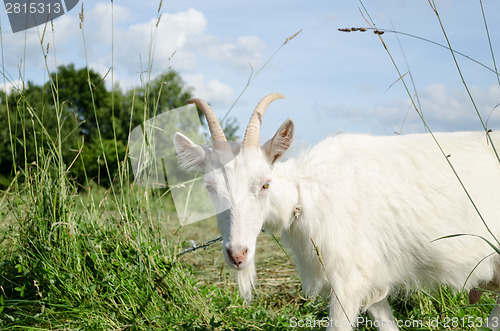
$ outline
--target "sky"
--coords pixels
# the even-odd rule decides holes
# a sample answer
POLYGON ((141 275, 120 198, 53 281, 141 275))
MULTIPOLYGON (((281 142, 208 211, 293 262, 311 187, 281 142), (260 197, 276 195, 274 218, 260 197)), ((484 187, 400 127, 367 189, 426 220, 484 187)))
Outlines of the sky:
MULTIPOLYGON (((270 105, 263 121, 262 139, 270 138, 285 119, 290 118, 295 122, 296 146, 311 145, 330 135, 343 132, 391 135, 425 131, 422 121, 412 106, 411 96, 432 131, 483 130, 469 93, 488 128, 500 130, 500 95, 500 84, 496 74, 491 70, 494 66, 479 1, 436 0, 435 5, 449 41, 454 49, 467 56, 455 55, 469 92, 465 87, 450 51, 429 41, 445 45, 447 42, 437 17, 428 1, 381 0, 375 1, 277 0, 273 1, 185 0, 162 1, 154 0, 130 1, 110 1, 83 0, 66 15, 56 19, 43 36, 43 25, 23 32, 12 33, 4 7, 0 8, 3 70, 7 89, 19 87, 21 80, 41 84, 47 80, 47 66, 51 72, 58 66, 74 63, 76 68, 87 66, 106 76, 106 84, 125 90, 138 86, 170 69, 176 70, 195 96, 208 101, 220 119, 231 109, 229 117, 235 117, 240 126, 239 135, 243 136, 245 127, 256 103, 269 92, 278 92, 287 97, 270 105), (339 28, 368 27, 370 19, 384 34, 380 36, 388 49, 373 31, 341 32, 339 28), (79 15, 83 5, 84 20, 81 29, 79 15), (42 49, 49 48, 45 64, 42 49), (286 40, 299 31, 298 35, 284 44, 286 40)), ((500 60, 500 1, 482 0, 494 55, 500 60)))

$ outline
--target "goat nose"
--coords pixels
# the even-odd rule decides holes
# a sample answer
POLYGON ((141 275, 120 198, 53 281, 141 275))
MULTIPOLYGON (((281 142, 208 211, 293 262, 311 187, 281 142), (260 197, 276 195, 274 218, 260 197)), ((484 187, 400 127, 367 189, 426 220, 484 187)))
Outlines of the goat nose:
POLYGON ((231 248, 227 248, 227 251, 229 259, 231 263, 238 267, 243 263, 246 261, 247 257, 248 249, 246 248, 239 250, 232 250, 231 248))

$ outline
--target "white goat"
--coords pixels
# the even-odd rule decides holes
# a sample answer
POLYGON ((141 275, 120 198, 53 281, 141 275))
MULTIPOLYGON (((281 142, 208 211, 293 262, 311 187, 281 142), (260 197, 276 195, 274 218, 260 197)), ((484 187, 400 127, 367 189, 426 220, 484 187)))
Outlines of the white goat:
MULTIPOLYGON (((223 253, 228 264, 236 270, 240 293, 250 300, 255 277, 254 258, 257 238, 262 228, 282 231, 282 238, 295 254, 296 263, 306 294, 325 292, 331 296, 329 330, 352 330, 360 311, 368 310, 382 330, 398 330, 386 297, 397 289, 405 291, 448 285, 453 288, 470 290, 470 302, 476 301, 480 292, 476 288, 498 291, 500 280, 500 256, 483 240, 473 235, 436 240, 454 234, 470 234, 484 237, 494 243, 500 236, 500 165, 484 132, 435 133, 446 158, 429 133, 387 137, 341 134, 324 140, 300 156, 281 162, 277 161, 291 145, 294 133, 294 123, 286 119, 271 140, 259 147, 260 124, 267 106, 282 95, 274 93, 265 97, 257 106, 248 125, 241 148, 230 148, 218 121, 209 106, 199 99, 191 99, 205 114, 212 136, 213 148, 199 146, 180 133, 174 134, 174 145, 183 165, 188 168, 196 168, 205 172, 205 184, 216 206, 218 226, 223 238, 223 253), (477 207, 478 213, 445 158, 451 162, 464 186, 477 207)), ((500 309, 496 305, 487 322, 492 329, 497 330, 500 309)), ((492 132, 496 146, 500 146, 499 136, 492 132)))

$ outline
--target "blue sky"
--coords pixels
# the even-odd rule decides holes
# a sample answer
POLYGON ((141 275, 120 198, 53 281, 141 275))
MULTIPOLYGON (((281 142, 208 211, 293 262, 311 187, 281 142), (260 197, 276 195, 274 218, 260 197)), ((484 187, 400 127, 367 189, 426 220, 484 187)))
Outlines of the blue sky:
MULTIPOLYGON (((148 78, 140 72, 147 69, 149 54, 153 54, 152 78, 171 68, 179 72, 194 94, 210 103, 220 118, 229 109, 249 80, 252 66, 256 73, 288 37, 302 29, 301 33, 283 47, 252 82, 230 114, 239 121, 241 135, 256 103, 269 92, 281 92, 287 99, 277 101, 270 106, 264 120, 263 137, 270 137, 286 117, 295 120, 297 145, 312 144, 338 131, 391 135, 396 131, 406 133, 422 131, 422 123, 411 106, 409 98, 387 53, 378 37, 370 31, 345 33, 337 28, 368 26, 360 12, 360 1, 331 1, 279 0, 273 1, 183 0, 163 1, 160 24, 156 27, 159 1, 114 1, 112 13, 110 1, 83 1, 69 13, 54 21, 54 32, 47 32, 42 43, 45 50, 49 42, 48 66, 51 71, 58 65, 73 63, 78 69, 86 64, 104 75, 113 66, 114 82, 126 90, 148 78), (84 28, 80 30, 78 15, 84 2, 84 28)), ((449 51, 424 41, 398 34, 401 49, 394 33, 386 32, 382 37, 403 74, 408 72, 403 55, 404 51, 415 85, 424 116, 433 131, 478 130, 482 128, 471 102, 467 95, 449 51)), ((489 67, 493 67, 479 1, 465 1, 437 0, 436 5, 451 43, 454 48, 489 67)), ((4 71, 9 80, 7 87, 20 84, 19 72, 23 73, 24 81, 44 82, 47 77, 40 44, 43 27, 13 34, 3 7, 0 11, 4 71)), ((444 44, 445 40, 437 19, 427 1, 387 1, 365 1, 366 8, 378 28, 401 31, 444 44)), ((500 87, 495 74, 471 61, 458 56, 460 67, 480 112, 486 118, 500 101, 500 87)), ((500 62, 500 2, 493 0, 483 0, 494 52, 500 62)), ((500 128, 500 105, 492 114, 487 126, 493 129, 500 128)), ((403 77, 414 93, 408 73, 403 77)), ((105 82, 111 87, 111 74, 105 82)))

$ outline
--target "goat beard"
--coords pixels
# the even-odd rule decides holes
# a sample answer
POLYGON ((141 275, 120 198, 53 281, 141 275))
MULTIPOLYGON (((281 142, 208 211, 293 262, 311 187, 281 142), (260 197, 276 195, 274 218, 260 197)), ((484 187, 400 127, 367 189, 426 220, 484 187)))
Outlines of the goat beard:
POLYGON ((236 279, 238 284, 239 292, 242 298, 248 303, 252 303, 252 292, 255 287, 256 273, 255 268, 255 264, 251 262, 246 268, 242 269, 236 271, 236 279))

